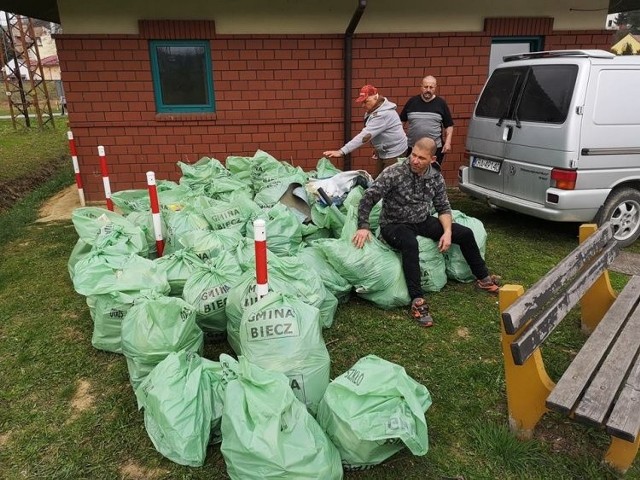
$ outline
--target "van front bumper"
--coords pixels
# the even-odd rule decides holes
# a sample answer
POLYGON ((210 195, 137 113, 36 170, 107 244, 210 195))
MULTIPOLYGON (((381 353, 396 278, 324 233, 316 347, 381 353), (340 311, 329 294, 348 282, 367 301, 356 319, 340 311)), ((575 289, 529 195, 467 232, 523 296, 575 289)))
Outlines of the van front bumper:
POLYGON ((605 201, 611 190, 607 189, 587 190, 562 190, 554 188, 547 189, 546 193, 556 195, 558 199, 557 203, 546 202, 542 204, 533 202, 485 188, 469 183, 468 176, 468 167, 464 166, 459 169, 459 190, 473 197, 484 201, 490 206, 514 211, 546 220, 562 222, 589 222, 593 221, 600 207, 605 201))

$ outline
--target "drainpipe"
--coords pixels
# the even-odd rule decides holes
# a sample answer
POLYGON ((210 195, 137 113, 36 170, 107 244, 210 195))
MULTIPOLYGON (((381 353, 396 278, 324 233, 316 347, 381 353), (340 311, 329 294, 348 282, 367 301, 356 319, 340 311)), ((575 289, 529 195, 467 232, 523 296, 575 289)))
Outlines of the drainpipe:
MULTIPOLYGON (((357 27, 367 5, 367 0, 358 0, 358 5, 344 34, 344 143, 346 144, 351 138, 351 127, 352 117, 351 113, 352 105, 351 99, 352 81, 352 43, 353 35, 357 27)), ((344 158, 343 170, 351 170, 351 157, 348 153, 344 158)))

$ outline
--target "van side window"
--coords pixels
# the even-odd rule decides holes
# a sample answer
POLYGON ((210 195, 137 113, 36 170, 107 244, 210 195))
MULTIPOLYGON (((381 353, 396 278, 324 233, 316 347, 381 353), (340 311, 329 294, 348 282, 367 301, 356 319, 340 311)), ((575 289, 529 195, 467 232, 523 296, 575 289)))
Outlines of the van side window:
POLYGON ((523 93, 517 108, 517 119, 525 121, 561 124, 566 120, 573 93, 578 70, 578 65, 541 65, 532 67, 525 82, 523 93))
POLYGON ((527 69, 519 66, 518 68, 510 68, 496 69, 493 73, 483 91, 476 108, 476 115, 480 117, 497 118, 510 118, 514 102, 516 97, 516 93, 519 89, 527 69))

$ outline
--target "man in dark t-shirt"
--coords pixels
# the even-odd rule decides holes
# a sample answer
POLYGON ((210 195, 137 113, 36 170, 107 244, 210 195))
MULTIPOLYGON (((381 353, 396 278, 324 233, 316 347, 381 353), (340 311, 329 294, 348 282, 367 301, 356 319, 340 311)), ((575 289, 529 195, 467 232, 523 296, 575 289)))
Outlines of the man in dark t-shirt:
POLYGON ((445 154, 450 151, 454 125, 448 105, 444 99, 436 95, 437 82, 434 76, 427 76, 422 79, 421 86, 421 93, 409 99, 400 114, 401 121, 408 122, 408 146, 407 157, 410 153, 412 148, 417 140, 424 137, 432 138, 435 142, 437 147, 436 154, 438 167, 442 164, 445 154))

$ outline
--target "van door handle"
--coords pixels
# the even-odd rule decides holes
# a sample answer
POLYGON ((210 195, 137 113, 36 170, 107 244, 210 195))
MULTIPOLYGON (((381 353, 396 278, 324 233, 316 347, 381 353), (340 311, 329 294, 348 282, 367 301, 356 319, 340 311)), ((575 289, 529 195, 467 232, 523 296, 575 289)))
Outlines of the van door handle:
POLYGON ((505 127, 503 131, 503 141, 510 141, 512 137, 513 131, 513 126, 511 125, 509 125, 505 127))

